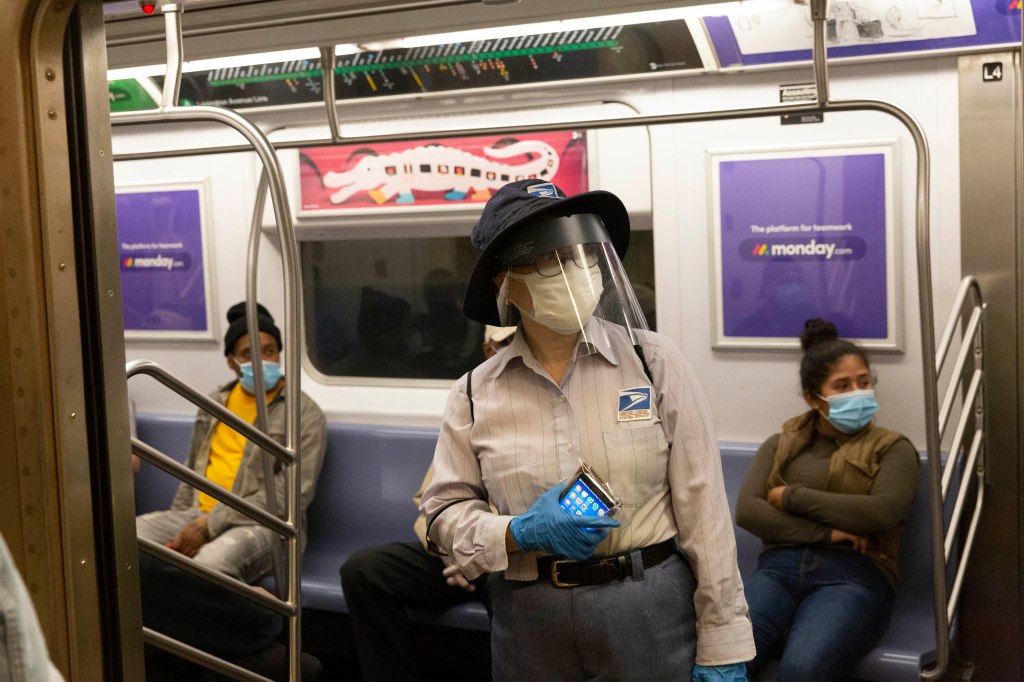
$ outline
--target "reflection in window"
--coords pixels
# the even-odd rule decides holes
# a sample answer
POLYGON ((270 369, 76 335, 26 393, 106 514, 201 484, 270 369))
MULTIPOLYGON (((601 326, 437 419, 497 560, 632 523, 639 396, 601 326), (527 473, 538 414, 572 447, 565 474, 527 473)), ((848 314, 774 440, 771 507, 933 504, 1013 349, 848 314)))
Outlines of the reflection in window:
MULTIPOLYGON (((344 377, 455 379, 483 361, 483 325, 467 319, 462 312, 465 289, 478 255, 468 237, 427 237, 416 239, 342 240, 303 243, 301 251, 307 354, 314 367, 324 375, 344 377)), ((654 310, 652 233, 638 230, 633 232, 625 266, 650 326, 655 329, 654 310)))

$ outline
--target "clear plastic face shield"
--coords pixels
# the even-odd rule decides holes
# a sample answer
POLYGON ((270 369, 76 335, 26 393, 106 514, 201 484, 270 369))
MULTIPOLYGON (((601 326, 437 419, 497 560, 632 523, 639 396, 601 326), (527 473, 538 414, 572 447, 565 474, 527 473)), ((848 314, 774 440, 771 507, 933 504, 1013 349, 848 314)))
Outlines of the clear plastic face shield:
POLYGON ((620 260, 599 219, 594 215, 582 214, 545 220, 541 226, 550 236, 572 223, 561 239, 537 240, 518 257, 509 259, 498 295, 498 310, 504 324, 514 322, 514 312, 561 335, 573 335, 579 338, 577 356, 612 346, 612 335, 626 336, 633 345, 638 343, 638 332, 647 332, 647 323, 620 260), (564 241, 573 237, 598 240, 546 248, 553 241, 564 241))

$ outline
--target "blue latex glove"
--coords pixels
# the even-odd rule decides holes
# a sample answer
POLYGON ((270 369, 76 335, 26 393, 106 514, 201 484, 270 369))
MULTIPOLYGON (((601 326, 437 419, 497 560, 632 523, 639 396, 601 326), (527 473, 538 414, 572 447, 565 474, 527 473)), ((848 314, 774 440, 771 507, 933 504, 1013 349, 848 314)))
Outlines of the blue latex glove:
POLYGON ((714 666, 703 666, 699 664, 694 665, 692 673, 692 682, 747 682, 746 665, 744 662, 737 663, 714 666))
POLYGON ((606 528, 619 527, 619 521, 609 517, 578 516, 565 510, 559 502, 559 497, 564 485, 558 484, 546 492, 523 514, 512 519, 510 526, 510 531, 518 547, 525 551, 545 551, 574 560, 581 560, 591 557, 597 545, 609 534, 606 528))

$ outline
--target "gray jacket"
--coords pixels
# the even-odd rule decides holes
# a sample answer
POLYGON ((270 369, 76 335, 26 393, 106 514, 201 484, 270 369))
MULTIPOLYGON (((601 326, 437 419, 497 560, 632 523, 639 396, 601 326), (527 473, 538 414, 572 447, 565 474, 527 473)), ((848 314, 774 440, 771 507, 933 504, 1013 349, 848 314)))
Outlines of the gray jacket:
MULTIPOLYGON (((326 420, 321 410, 311 398, 302 392, 301 402, 299 454, 301 463, 301 529, 306 526, 306 511, 314 496, 326 448, 326 420)), ((265 452, 253 443, 248 441, 231 491, 258 508, 267 509, 261 456, 265 452)), ((185 465, 204 477, 208 464, 211 444, 217 420, 201 409, 196 419, 185 465)), ((256 524, 252 519, 224 504, 216 504, 208 514, 208 529, 211 540, 231 527, 256 524)), ((275 441, 284 444, 286 438, 285 425, 286 415, 284 391, 282 389, 268 407, 268 432, 275 441)), ((178 488, 171 506, 172 510, 184 511, 198 506, 198 495, 195 489, 183 482, 178 488)), ((274 458, 278 513, 283 519, 286 514, 284 498, 285 481, 284 470, 278 460, 274 458)), ((235 382, 231 382, 209 396, 224 406, 235 382)), ((301 545, 305 545, 304 533, 301 545)))

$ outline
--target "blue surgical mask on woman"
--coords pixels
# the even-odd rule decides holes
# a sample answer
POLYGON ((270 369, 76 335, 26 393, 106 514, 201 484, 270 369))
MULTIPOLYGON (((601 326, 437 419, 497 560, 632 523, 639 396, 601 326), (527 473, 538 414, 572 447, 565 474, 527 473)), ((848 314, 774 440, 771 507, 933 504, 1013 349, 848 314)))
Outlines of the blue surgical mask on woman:
POLYGON ((858 432, 869 424, 877 411, 878 406, 873 389, 862 389, 829 396, 817 396, 829 404, 829 410, 826 418, 835 428, 844 433, 851 434, 858 432))
MULTIPOLYGON (((283 373, 280 363, 271 361, 264 360, 262 364, 264 381, 264 388, 268 390, 274 387, 282 377, 283 373)), ((242 375, 240 380, 243 388, 251 394, 255 394, 255 386, 253 362, 238 363, 242 375)))

